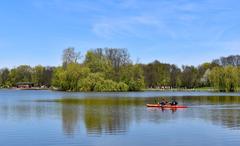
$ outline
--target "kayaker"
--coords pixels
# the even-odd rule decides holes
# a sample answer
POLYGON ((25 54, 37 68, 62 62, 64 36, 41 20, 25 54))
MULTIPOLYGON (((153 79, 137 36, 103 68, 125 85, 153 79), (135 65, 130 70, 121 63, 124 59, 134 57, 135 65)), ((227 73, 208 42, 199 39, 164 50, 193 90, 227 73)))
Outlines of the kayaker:
POLYGON ((175 106, 179 103, 174 99, 173 99, 170 104, 173 106, 175 106))
POLYGON ((163 99, 159 104, 163 106, 168 104, 168 101, 165 99, 163 99))

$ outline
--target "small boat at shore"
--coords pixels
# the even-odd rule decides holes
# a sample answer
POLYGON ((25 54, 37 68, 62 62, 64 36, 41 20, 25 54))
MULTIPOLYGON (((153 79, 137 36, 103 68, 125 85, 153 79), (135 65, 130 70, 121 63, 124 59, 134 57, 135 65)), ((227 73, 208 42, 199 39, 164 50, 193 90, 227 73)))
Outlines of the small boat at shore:
POLYGON ((179 108, 189 108, 187 106, 179 105, 168 105, 154 104, 146 104, 147 107, 151 107, 162 108, 168 108, 172 109, 179 108))

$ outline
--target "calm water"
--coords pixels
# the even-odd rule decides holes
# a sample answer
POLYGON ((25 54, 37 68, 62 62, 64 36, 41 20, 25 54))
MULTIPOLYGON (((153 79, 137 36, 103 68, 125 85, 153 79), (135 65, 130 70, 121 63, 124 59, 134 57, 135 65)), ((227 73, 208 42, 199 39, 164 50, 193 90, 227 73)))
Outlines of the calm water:
POLYGON ((45 145, 54 146, 139 146, 155 145, 176 146, 226 146, 240 146, 240 93, 226 94, 202 92, 149 92, 127 93, 71 93, 44 91, 27 91, 5 90, 0 90, 0 145, 5 146, 41 146, 45 145), (191 108, 174 111, 172 110, 164 110, 153 108, 146 108, 145 104, 154 101, 154 97, 163 96, 170 99, 173 97, 179 101, 179 104, 187 105, 191 108))

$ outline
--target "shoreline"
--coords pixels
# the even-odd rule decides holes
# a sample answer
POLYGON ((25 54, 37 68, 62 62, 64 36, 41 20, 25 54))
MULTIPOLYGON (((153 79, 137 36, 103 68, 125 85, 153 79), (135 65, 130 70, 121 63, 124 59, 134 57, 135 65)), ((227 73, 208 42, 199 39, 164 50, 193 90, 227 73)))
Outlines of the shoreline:
POLYGON ((53 90, 50 88, 19 88, 14 87, 10 88, 0 88, 0 89, 4 89, 15 90, 53 90))
MULTIPOLYGON (((170 91, 175 92, 180 92, 178 91, 183 92, 208 92, 225 93, 229 93, 227 92, 223 92, 217 91, 212 88, 208 87, 210 88, 200 88, 186 89, 180 88, 164 89, 150 88, 146 88, 139 91, 125 91, 128 92, 139 92, 156 91, 163 91, 161 92, 167 91, 172 92, 170 91)), ((70 92, 81 92, 79 91, 66 91, 55 88, 41 88, 37 87, 29 88, 19 88, 13 87, 11 88, 0 88, 1 89, 19 90, 48 90, 53 91, 70 92)), ((234 93, 238 93, 236 92, 231 92, 234 93)), ((115 91, 111 92, 114 93, 114 92, 115 91)), ((100 91, 99 93, 101 93, 100 91)))
POLYGON ((198 92, 202 91, 209 92, 217 92, 222 93, 219 91, 217 91, 212 88, 208 87, 209 88, 194 88, 190 89, 178 88, 167 89, 163 89, 151 88, 143 89, 143 91, 174 91, 172 92, 177 91, 181 91, 190 92, 188 91, 194 92, 198 92))
MULTIPOLYGON (((162 92, 204 92, 221 93, 240 93, 240 90, 238 90, 234 92, 223 92, 213 89, 215 88, 208 87, 205 87, 201 88, 194 88, 190 89, 180 88, 164 89, 154 88, 146 88, 139 91, 120 91, 104 92, 107 93, 115 93, 120 92, 124 93, 129 92, 156 92, 154 91, 159 92, 157 91, 162 92)), ((20 88, 12 87, 10 88, 0 88, 1 89, 18 90, 45 90, 52 91, 69 92, 82 92, 80 91, 67 91, 61 90, 57 88, 53 87, 47 88, 36 87, 28 88, 20 88)), ((87 91, 90 93, 95 93, 93 92, 97 93, 94 91, 87 91)), ((105 93, 103 92, 97 92, 100 93, 105 93)))

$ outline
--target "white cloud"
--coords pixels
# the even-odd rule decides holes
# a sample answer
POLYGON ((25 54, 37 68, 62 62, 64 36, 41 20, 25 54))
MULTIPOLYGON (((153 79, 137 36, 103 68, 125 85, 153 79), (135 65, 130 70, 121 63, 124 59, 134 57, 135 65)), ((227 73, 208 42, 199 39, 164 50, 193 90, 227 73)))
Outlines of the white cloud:
POLYGON ((154 16, 146 15, 140 15, 136 16, 129 16, 113 18, 114 17, 102 17, 93 24, 92 29, 92 30, 96 35, 106 37, 127 37, 125 36, 131 37, 135 37, 139 38, 148 37, 154 34, 160 34, 164 35, 168 37, 175 37, 175 33, 169 29, 165 22, 161 20, 161 19, 154 16))
MULTIPOLYGON (((195 25, 205 25, 205 23, 208 19, 203 17, 199 17, 199 14, 210 7, 206 7, 208 0, 201 3, 189 1, 153 1, 155 0, 147 1, 134 1, 136 0, 128 1, 124 0, 122 1, 116 1, 110 3, 115 6, 114 9, 110 9, 109 12, 111 14, 98 17, 96 17, 94 22, 92 25, 92 29, 95 34, 99 36, 108 37, 118 36, 125 35, 121 37, 131 36, 138 37, 147 37, 153 35, 164 37, 172 39, 181 38, 193 38, 193 28, 198 27, 195 25), (117 15, 119 11, 122 11, 122 8, 126 8, 128 10, 125 10, 126 15, 122 16, 117 15), (124 6, 125 3, 128 6, 124 6), (116 14, 113 12, 117 12, 116 14)), ((199 29, 196 29, 197 32, 199 29)))
POLYGON ((208 19, 200 15, 203 13, 207 13, 209 9, 215 9, 213 6, 209 5, 211 1, 207 0, 200 1, 178 0, 164 0, 160 1, 156 0, 114 0, 110 1, 100 0, 85 1, 65 0, 53 0, 43 1, 35 0, 34 3, 37 7, 45 9, 46 8, 52 8, 63 11, 72 12, 77 14, 72 16, 77 20, 87 21, 84 19, 88 19, 90 21, 88 25, 92 27, 92 31, 98 36, 106 38, 107 37, 124 37, 128 36, 139 37, 147 37, 153 35, 170 38, 192 38, 195 31, 191 28, 196 28, 200 25, 205 25, 205 23, 208 19), (82 18, 84 12, 87 12, 87 17, 82 18))
MULTIPOLYGON (((190 41, 192 42, 197 41, 201 41, 210 46, 218 46, 222 48, 228 47, 237 49, 239 47, 239 43, 230 41, 225 43, 218 42, 228 29, 227 23, 222 25, 221 22, 228 18, 219 19, 224 16, 222 12, 225 14, 229 11, 229 5, 225 5, 221 2, 208 0, 197 1, 185 0, 132 0, 114 0, 110 1, 102 0, 89 1, 57 0, 49 0, 47 1, 37 1, 36 4, 41 7, 52 7, 60 10, 73 12, 77 14, 81 14, 84 12, 88 12, 87 16, 88 17, 81 21, 86 21, 85 19, 89 19, 88 24, 88 28, 90 27, 93 34, 99 37, 115 40, 118 38, 125 38, 129 37, 150 39, 153 38, 159 38, 159 40, 163 38, 179 40, 190 41)), ((77 20, 82 19, 79 15, 73 15, 77 20)))

